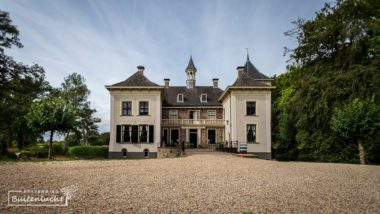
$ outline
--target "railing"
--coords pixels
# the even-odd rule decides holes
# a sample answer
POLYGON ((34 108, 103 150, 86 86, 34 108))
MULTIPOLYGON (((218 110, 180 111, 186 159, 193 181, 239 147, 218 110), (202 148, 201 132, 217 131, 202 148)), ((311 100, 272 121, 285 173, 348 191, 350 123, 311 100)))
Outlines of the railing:
POLYGON ((222 119, 162 119, 162 125, 224 125, 224 120, 222 119))

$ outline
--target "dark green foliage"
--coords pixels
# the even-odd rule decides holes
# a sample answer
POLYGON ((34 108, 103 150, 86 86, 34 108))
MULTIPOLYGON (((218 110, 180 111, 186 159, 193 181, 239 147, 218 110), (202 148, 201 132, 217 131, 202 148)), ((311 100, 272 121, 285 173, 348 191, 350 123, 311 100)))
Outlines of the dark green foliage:
POLYGON ((75 147, 69 147, 68 151, 68 155, 77 157, 82 158, 107 158, 108 154, 108 146, 77 146, 75 147))
POLYGON ((12 22, 8 13, 4 11, 0 10, 0 94, 0 133, 2 136, 0 140, 1 144, 1 154, 6 154, 12 141, 16 140, 19 148, 22 148, 26 145, 36 140, 37 136, 27 127, 25 117, 34 99, 40 96, 49 89, 49 85, 45 80, 45 70, 37 64, 30 66, 17 62, 12 57, 5 55, 5 50, 14 47, 21 48, 22 46, 18 37, 19 36, 19 32, 17 28, 12 22))
POLYGON ((363 101, 356 99, 348 104, 338 108, 335 108, 333 114, 331 121, 331 127, 333 131, 336 135, 338 139, 343 140, 356 140, 358 144, 359 148, 359 156, 362 163, 365 163, 365 149, 359 147, 364 146, 366 140, 371 139, 376 140, 376 137, 380 136, 380 108, 372 101, 363 101))
POLYGON ((48 156, 48 145, 42 145, 36 144, 38 145, 31 146, 26 149, 28 151, 32 154, 33 157, 40 158, 47 158, 48 156))
POLYGON ((109 145, 110 135, 110 133, 108 132, 104 132, 97 136, 97 138, 92 141, 90 141, 90 144, 93 145, 109 145))
MULTIPOLYGON (((52 154, 55 155, 65 155, 65 152, 63 146, 64 148, 63 144, 59 143, 53 143, 52 148, 52 154)), ((46 145, 45 143, 44 148, 47 152, 48 150, 49 145, 47 144, 46 145)))
MULTIPOLYGON (((293 30, 287 32, 286 35, 296 38, 298 45, 295 49, 287 49, 292 63, 286 73, 275 78, 276 91, 273 98, 273 152, 276 159, 336 162, 348 162, 352 163, 358 161, 358 150, 354 141, 345 139, 337 138, 330 126, 334 108, 342 106, 356 99, 369 100, 373 97, 376 105, 380 105, 380 42, 380 5, 378 1, 345 0, 347 1, 339 1, 333 6, 326 4, 324 8, 317 12, 315 18, 311 20, 299 20, 295 22, 296 26, 293 30)), ((373 144, 367 145, 368 149, 367 158, 378 160, 379 153, 373 153, 378 150, 379 142, 372 139, 373 144)))
POLYGON ((45 98, 38 102, 33 103, 29 112, 26 117, 28 122, 28 126, 36 133, 42 134, 49 131, 50 132, 49 153, 48 159, 51 159, 52 151, 52 146, 53 136, 54 132, 65 132, 72 129, 73 125, 75 121, 75 116, 73 108, 70 104, 68 104, 63 100, 59 98, 55 98, 49 97, 50 98, 45 98))
POLYGON ((58 95, 64 99, 65 101, 73 106, 75 114, 77 118, 76 122, 74 123, 73 130, 70 130, 68 134, 72 133, 74 131, 77 136, 78 134, 81 138, 82 145, 87 145, 97 137, 98 133, 98 126, 95 124, 101 121, 99 118, 94 118, 93 114, 97 111, 91 108, 88 99, 90 92, 85 83, 84 77, 77 73, 72 73, 63 80, 65 81, 61 84, 61 88, 58 89, 58 95))

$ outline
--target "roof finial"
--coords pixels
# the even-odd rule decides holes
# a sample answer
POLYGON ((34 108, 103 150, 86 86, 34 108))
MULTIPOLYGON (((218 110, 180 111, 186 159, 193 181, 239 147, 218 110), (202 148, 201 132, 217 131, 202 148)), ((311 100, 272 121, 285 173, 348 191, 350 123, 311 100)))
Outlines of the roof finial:
POLYGON ((194 65, 193 58, 192 60, 192 55, 190 55, 190 59, 187 67, 186 70, 190 70, 189 69, 197 71, 195 70, 197 70, 195 66, 194 65))
POLYGON ((247 61, 249 61, 249 48, 246 48, 247 52, 247 61))

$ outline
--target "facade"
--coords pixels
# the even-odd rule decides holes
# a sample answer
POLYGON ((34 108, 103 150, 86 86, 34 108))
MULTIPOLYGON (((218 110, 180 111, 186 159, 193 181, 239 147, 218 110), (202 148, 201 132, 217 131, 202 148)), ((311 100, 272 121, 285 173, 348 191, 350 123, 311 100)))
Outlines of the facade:
POLYGON ((185 72, 187 78, 185 86, 170 86, 170 79, 164 79, 164 86, 152 82, 144 76, 144 66, 138 66, 138 71, 126 80, 106 87, 109 91, 111 96, 111 108, 109 158, 116 158, 126 157, 131 158, 157 158, 157 148, 171 146, 181 142, 191 148, 208 148, 220 144, 224 145, 234 143, 246 147, 248 152, 267 159, 271 159, 271 89, 275 88, 271 84, 271 79, 258 71, 256 67, 252 64, 248 56, 245 65, 237 67, 237 78, 235 82, 224 90, 220 89, 218 85, 218 79, 212 79, 212 86, 196 86, 196 79, 197 70, 191 56, 185 72))

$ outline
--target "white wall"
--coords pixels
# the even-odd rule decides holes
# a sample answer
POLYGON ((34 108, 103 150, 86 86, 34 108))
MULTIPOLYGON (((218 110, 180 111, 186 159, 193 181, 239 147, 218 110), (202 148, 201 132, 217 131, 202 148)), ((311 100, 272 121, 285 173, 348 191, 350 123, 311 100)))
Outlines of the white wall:
POLYGON ((248 152, 271 152, 271 92, 267 90, 235 90, 231 91, 232 109, 232 117, 234 118, 232 121, 232 128, 231 132, 233 141, 247 142, 246 135, 246 128, 247 124, 256 124, 256 134, 257 144, 248 144, 247 148, 248 152), (256 116, 246 116, 246 101, 256 101, 256 116))
POLYGON ((128 152, 143 152, 144 149, 149 149, 150 152, 156 152, 158 146, 161 139, 160 135, 161 127, 161 91, 157 89, 157 90, 129 89, 124 89, 122 90, 113 90, 110 92, 111 96, 111 108, 110 133, 110 138, 109 151, 120 152, 124 148, 126 148, 128 152), (140 125, 138 124, 154 125, 154 143, 148 144, 130 144, 116 143, 116 125, 123 125, 121 124, 140 125), (122 112, 122 101, 132 101, 132 116, 121 116, 122 112), (139 116, 139 101, 149 101, 149 116, 139 116))

